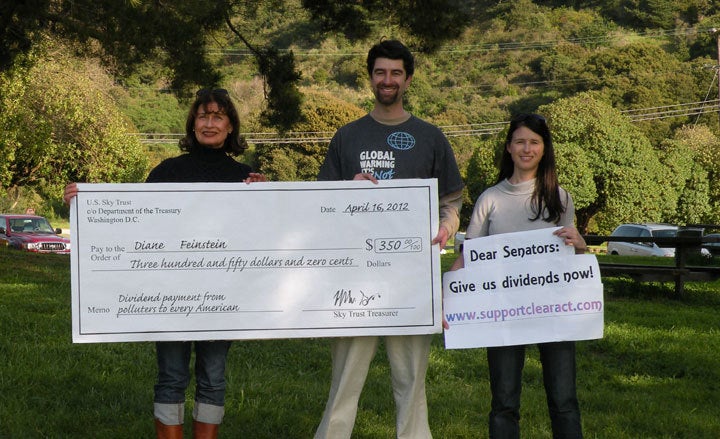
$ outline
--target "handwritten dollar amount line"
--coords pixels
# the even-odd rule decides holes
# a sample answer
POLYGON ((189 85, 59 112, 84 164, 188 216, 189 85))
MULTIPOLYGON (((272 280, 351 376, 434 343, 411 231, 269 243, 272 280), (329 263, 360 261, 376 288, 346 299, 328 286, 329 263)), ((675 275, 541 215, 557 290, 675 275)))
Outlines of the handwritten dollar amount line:
POLYGON ((422 252, 422 238, 416 237, 406 237, 402 238, 388 238, 366 239, 366 250, 375 252, 376 253, 397 253, 418 252, 422 252))

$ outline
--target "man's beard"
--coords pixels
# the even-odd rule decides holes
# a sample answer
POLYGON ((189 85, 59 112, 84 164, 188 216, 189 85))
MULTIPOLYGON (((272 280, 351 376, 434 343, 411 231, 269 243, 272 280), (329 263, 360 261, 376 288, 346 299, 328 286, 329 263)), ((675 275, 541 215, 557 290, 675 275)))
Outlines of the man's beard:
POLYGON ((399 90, 396 89, 394 93, 387 95, 382 94, 379 87, 374 89, 374 94, 377 100, 380 104, 387 105, 391 105, 397 102, 401 99, 400 95, 399 90))

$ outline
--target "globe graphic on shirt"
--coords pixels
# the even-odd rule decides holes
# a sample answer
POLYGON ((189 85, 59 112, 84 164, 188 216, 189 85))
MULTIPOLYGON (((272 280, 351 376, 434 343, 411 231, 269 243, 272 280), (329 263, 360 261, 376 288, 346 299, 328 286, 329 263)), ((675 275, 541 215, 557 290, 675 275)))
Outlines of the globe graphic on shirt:
POLYGON ((406 132, 392 132, 387 138, 387 144, 394 149, 401 150, 408 150, 414 147, 416 142, 414 137, 410 134, 406 132))

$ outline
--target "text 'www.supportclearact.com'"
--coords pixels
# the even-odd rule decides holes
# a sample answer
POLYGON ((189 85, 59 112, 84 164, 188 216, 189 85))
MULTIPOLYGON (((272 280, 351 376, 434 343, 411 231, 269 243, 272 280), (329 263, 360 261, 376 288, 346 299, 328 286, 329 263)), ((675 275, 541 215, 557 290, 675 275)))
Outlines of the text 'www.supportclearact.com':
POLYGON ((531 318, 541 318, 543 316, 594 313, 602 311, 603 305, 603 301, 588 301, 575 303, 571 302, 551 304, 536 304, 533 302, 527 305, 518 306, 509 308, 499 308, 487 310, 475 311, 469 311, 453 313, 446 313, 445 317, 448 322, 463 323, 474 323, 493 322, 513 320, 519 320, 531 318))

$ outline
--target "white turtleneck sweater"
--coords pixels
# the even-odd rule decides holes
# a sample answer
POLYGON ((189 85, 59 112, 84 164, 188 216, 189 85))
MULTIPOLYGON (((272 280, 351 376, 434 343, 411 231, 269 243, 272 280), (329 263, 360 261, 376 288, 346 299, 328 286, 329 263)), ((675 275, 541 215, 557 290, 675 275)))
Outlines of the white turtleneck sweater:
POLYGON ((475 204, 466 233, 466 239, 498 234, 531 230, 559 226, 574 226, 574 206, 571 196, 564 189, 560 188, 561 200, 565 200, 565 212, 561 215, 560 222, 556 224, 546 222, 541 219, 530 221, 535 215, 531 208, 531 198, 535 185, 535 179, 513 185, 507 179, 485 190, 478 198, 475 204))

